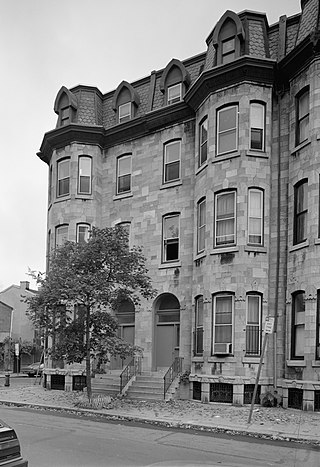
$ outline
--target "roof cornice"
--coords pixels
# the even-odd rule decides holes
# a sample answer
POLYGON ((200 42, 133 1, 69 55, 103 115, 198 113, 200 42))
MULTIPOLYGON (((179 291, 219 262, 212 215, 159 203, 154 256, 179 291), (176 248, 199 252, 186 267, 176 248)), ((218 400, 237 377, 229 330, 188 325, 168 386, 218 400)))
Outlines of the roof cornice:
POLYGON ((81 125, 73 123, 53 130, 49 132, 45 133, 39 152, 37 154, 40 159, 49 164, 54 150, 64 147, 74 142, 85 144, 97 145, 104 149, 108 148, 145 135, 167 126, 179 123, 189 118, 194 118, 194 111, 183 101, 173 105, 163 107, 155 111, 152 111, 142 116, 114 126, 106 129, 102 126, 93 126, 81 125))
POLYGON ((274 73, 276 61, 271 59, 267 59, 249 56, 243 56, 230 63, 215 67, 202 73, 186 94, 185 99, 186 103, 195 110, 196 110, 203 101, 212 93, 225 87, 237 84, 244 81, 252 81, 263 84, 268 84, 272 85, 274 82, 274 73))
POLYGON ((287 87, 290 79, 291 79, 298 73, 316 56, 320 54, 320 32, 316 31, 308 36, 302 41, 285 57, 278 64, 277 83, 281 86, 287 87))

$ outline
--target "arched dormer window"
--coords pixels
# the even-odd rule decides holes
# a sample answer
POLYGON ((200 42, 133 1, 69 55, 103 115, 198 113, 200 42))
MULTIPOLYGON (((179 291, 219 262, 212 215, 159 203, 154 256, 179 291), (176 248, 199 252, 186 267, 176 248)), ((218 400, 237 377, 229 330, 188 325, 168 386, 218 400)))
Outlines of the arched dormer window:
POLYGON ((140 103, 140 99, 138 94, 132 86, 132 85, 125 81, 122 81, 115 92, 112 103, 112 108, 116 113, 117 119, 117 123, 123 123, 134 118, 136 110, 140 103))
POLYGON ((231 62, 242 54, 242 48, 241 46, 245 38, 244 29, 238 15, 228 9, 221 18, 214 29, 212 38, 213 44, 216 50, 216 65, 226 64, 231 62))
POLYGON ((63 86, 59 91, 56 98, 54 106, 54 110, 58 117, 57 127, 67 125, 75 121, 77 108, 78 106, 76 97, 73 93, 63 86))
POLYGON ((160 91, 164 94, 165 98, 165 104, 170 105, 181 101, 190 83, 190 76, 184 65, 180 61, 176 59, 172 59, 166 67, 162 75, 160 83, 160 91))

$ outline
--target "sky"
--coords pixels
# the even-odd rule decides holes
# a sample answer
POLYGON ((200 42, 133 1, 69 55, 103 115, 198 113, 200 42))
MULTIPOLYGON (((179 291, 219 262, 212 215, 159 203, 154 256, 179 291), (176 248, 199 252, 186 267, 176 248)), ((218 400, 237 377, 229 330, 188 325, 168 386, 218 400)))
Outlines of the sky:
POLYGON ((244 10, 266 12, 269 25, 277 22, 282 15, 291 16, 300 12, 300 0, 197 0, 120 0, 0 0, 0 53, 2 68, 0 75, 1 93, 0 118, 1 137, 0 142, 0 291, 21 281, 30 281, 32 288, 36 285, 28 274, 29 269, 45 272, 48 167, 37 156, 44 134, 55 128, 57 117, 53 110, 55 98, 62 85, 71 88, 79 84, 95 86, 103 93, 115 90, 122 80, 131 82, 149 75, 154 70, 163 69, 172 58, 183 60, 206 51, 206 39, 219 19, 227 9, 238 13, 244 10))

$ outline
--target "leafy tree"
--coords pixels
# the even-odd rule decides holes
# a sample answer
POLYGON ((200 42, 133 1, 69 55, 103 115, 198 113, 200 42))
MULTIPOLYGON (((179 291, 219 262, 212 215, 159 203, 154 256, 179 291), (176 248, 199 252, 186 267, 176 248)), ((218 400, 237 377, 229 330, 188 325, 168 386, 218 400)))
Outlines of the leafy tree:
POLYGON ((120 226, 102 229, 94 228, 87 243, 67 242, 52 252, 49 259, 49 267, 46 275, 39 273, 31 273, 38 283, 38 294, 26 299, 28 303, 28 314, 38 329, 45 329, 47 335, 52 337, 52 358, 63 359, 68 363, 81 362, 86 359, 87 393, 90 400, 92 396, 91 381, 91 359, 96 356, 100 362, 108 361, 110 355, 119 355, 124 358, 137 352, 138 348, 125 342, 117 336, 117 322, 110 312, 112 308, 115 311, 122 300, 131 299, 135 305, 139 304, 141 297, 149 299, 155 292, 151 285, 141 248, 137 247, 129 249, 127 232, 120 226))

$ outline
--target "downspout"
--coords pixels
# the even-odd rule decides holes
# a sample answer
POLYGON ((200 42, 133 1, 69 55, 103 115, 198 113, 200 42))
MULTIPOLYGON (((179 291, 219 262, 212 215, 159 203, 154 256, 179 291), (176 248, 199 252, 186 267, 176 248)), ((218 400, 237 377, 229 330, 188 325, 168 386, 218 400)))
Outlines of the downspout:
POLYGON ((281 193, 280 185, 281 181, 281 171, 280 167, 281 161, 281 137, 280 139, 281 131, 281 94, 279 89, 277 93, 278 101, 278 158, 277 181, 277 244, 276 251, 277 255, 276 264, 276 272, 275 295, 274 325, 273 342, 274 352, 273 379, 273 383, 274 391, 277 391, 277 333, 278 317, 279 295, 279 288, 280 266, 280 227, 281 215, 280 211, 281 203, 280 201, 281 193))

